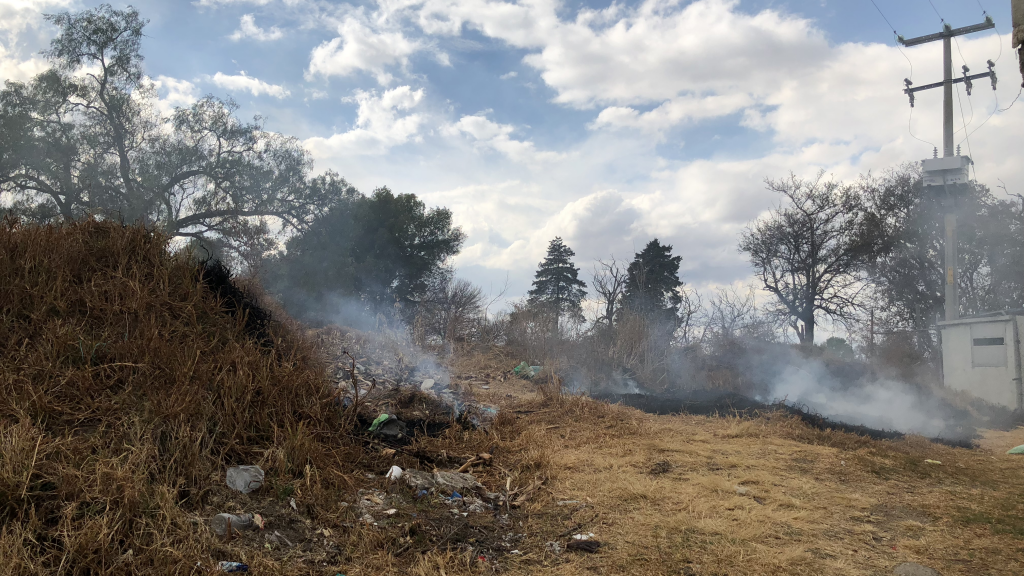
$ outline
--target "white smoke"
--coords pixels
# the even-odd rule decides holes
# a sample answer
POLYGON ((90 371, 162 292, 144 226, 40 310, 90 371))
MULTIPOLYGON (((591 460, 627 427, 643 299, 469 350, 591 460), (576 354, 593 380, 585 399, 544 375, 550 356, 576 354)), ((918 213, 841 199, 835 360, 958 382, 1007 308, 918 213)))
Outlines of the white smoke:
POLYGON ((945 411, 934 398, 922 394, 906 383, 888 379, 868 380, 844 386, 831 376, 821 361, 808 359, 798 365, 786 365, 772 384, 769 397, 762 401, 783 401, 788 404, 798 406, 837 422, 867 426, 873 428, 919 434, 930 437, 941 437, 950 423, 944 419, 945 411))

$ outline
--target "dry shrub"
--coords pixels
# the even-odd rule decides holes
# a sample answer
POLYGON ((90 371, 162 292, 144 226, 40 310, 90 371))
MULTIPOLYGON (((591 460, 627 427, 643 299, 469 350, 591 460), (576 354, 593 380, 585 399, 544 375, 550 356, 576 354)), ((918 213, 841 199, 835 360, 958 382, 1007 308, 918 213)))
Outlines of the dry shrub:
POLYGON ((269 343, 249 333, 246 314, 236 304, 216 297, 202 280, 196 260, 187 253, 169 254, 165 236, 108 222, 87 221, 59 226, 27 226, 7 218, 0 227, 0 534, 0 574, 157 573, 209 559, 210 551, 189 514, 203 505, 205 487, 223 477, 225 465, 260 463, 272 478, 291 481, 316 468, 339 471, 315 478, 322 490, 343 483, 346 442, 323 366, 312 347, 279 321, 268 326, 269 343))

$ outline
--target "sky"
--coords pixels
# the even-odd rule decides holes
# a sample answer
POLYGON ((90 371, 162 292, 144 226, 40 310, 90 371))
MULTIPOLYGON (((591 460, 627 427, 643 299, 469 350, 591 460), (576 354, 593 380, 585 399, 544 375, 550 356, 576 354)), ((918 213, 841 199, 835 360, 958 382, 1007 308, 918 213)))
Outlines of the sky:
MULTIPOLYGON (((919 85, 942 80, 941 41, 902 50, 893 42, 893 29, 908 38, 940 31, 943 19, 956 27, 982 22, 984 9, 994 18, 996 30, 958 38, 952 57, 956 73, 964 63, 976 74, 992 59, 1000 81, 995 92, 987 81, 976 81, 970 98, 960 85, 954 101, 956 140, 975 159, 975 177, 997 191, 1024 192, 1024 165, 1019 154, 1024 101, 1002 112, 1020 92, 1021 80, 1010 44, 1009 0, 876 0, 884 18, 869 0, 650 0, 634 2, 530 0, 386 0, 349 3, 314 0, 142 0, 132 3, 149 22, 143 47, 146 68, 167 112, 209 94, 236 99, 243 117, 262 116, 267 129, 299 138, 316 160, 316 171, 334 169, 367 194, 379 185, 420 196, 428 205, 449 207, 468 238, 455 262, 461 274, 493 293, 508 280, 507 298, 524 295, 550 240, 559 235, 574 250, 585 279, 597 258, 628 260, 654 237, 682 256, 681 279, 699 289, 749 283, 753 269, 736 247, 742 229, 779 202, 763 180, 826 173, 826 177, 846 181, 931 156, 933 145, 941 145, 941 89, 918 93, 914 111, 902 91, 904 77, 919 85)), ((55 33, 41 14, 94 7, 98 2, 75 0, 0 0, 0 80, 25 80, 47 68, 39 54, 55 33)))

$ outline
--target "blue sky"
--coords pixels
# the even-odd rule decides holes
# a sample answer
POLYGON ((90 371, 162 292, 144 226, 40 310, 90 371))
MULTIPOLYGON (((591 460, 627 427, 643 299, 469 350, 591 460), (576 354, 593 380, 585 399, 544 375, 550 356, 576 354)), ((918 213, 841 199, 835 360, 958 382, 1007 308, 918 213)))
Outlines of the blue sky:
MULTIPOLYGON (((312 0, 134 1, 149 24, 144 49, 147 69, 167 111, 209 93, 236 98, 242 116, 263 115, 268 129, 301 138, 316 159, 317 170, 335 169, 365 192, 382 185, 422 196, 429 204, 450 206, 469 239, 457 262, 462 274, 487 288, 510 279, 509 296, 523 295, 550 239, 559 234, 577 253, 578 264, 588 272, 595 257, 628 259, 654 236, 676 247, 686 283, 702 289, 748 283, 751 269, 735 248, 740 230, 778 200, 762 186, 765 177, 813 176, 819 169, 842 181, 931 155, 931 144, 940 140, 940 91, 919 94, 912 122, 901 80, 910 75, 918 85, 941 79, 940 43, 898 51, 886 23, 869 0, 562 2, 551 0, 390 0, 349 3, 312 0)), ((1019 148, 1024 103, 993 116, 1016 97, 1021 82, 1009 44, 1009 1, 931 0, 935 7, 954 27, 981 22, 983 7, 995 20, 998 32, 961 38, 953 55, 956 71, 965 60, 975 73, 998 56, 999 91, 977 82, 973 95, 955 103, 958 142, 967 134, 981 182, 1024 192, 1024 163, 1005 151, 1019 148)), ((46 66, 37 55, 53 33, 39 14, 99 4, 77 0, 0 0, 0 79, 26 79, 46 66)), ((939 31, 941 22, 928 0, 876 1, 897 31, 908 37, 939 31)))

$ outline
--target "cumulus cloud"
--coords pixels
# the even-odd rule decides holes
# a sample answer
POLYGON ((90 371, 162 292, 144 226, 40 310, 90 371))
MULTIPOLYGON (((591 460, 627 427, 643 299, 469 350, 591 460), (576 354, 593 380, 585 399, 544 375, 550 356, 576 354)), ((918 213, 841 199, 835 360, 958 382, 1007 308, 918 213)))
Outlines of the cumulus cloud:
POLYGON ((410 40, 400 31, 379 31, 373 30, 358 19, 349 16, 338 27, 339 36, 318 46, 312 50, 306 77, 311 78, 318 75, 326 77, 335 76, 347 76, 361 70, 373 74, 381 85, 389 85, 394 77, 386 70, 395 65, 403 67, 408 65, 409 56, 423 48, 423 44, 418 41, 410 40))
POLYGON ((173 113, 175 108, 182 107, 187 107, 196 102, 199 90, 192 82, 161 75, 152 80, 158 96, 157 107, 162 115, 167 116, 173 113))
POLYGON ((259 96, 265 94, 280 99, 284 98, 290 95, 290 91, 279 85, 270 84, 257 78, 249 76, 243 71, 238 75, 228 75, 218 72, 211 79, 214 84, 227 90, 248 92, 255 96, 259 96))
POLYGON ((228 37, 232 40, 238 41, 244 38, 251 38, 260 41, 270 41, 279 39, 283 36, 283 32, 275 26, 267 30, 256 25, 253 13, 241 16, 239 28, 228 37))
POLYGON ((72 4, 72 0, 7 0, 0 3, 0 84, 5 81, 26 81, 47 69, 50 65, 38 54, 39 50, 45 47, 48 39, 42 14, 68 8, 72 4))
POLYGON ((546 162, 564 158, 564 154, 548 151, 537 151, 533 142, 512 139, 510 135, 515 129, 511 125, 495 123, 482 115, 469 115, 461 118, 453 127, 456 131, 469 135, 474 139, 478 147, 496 150, 516 162, 529 163, 546 162))
POLYGON ((423 89, 414 90, 409 86, 402 86, 379 93, 373 91, 356 91, 353 97, 345 100, 359 105, 354 129, 327 137, 314 137, 305 141, 306 146, 317 158, 327 158, 351 155, 380 154, 393 147, 419 138, 419 130, 424 121, 423 115, 411 111, 419 105, 423 98, 423 89))

